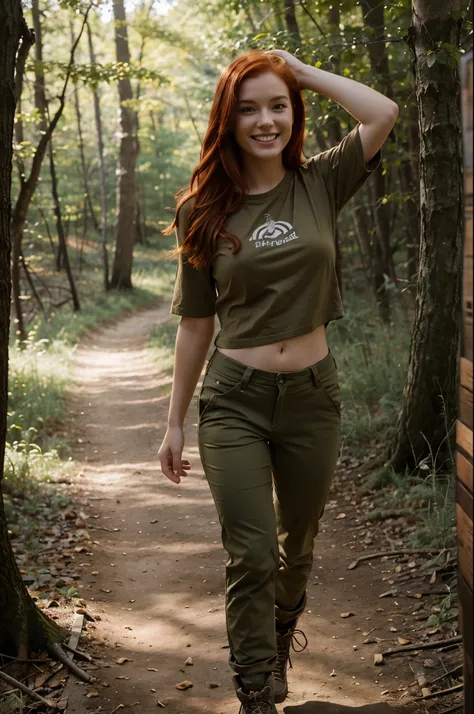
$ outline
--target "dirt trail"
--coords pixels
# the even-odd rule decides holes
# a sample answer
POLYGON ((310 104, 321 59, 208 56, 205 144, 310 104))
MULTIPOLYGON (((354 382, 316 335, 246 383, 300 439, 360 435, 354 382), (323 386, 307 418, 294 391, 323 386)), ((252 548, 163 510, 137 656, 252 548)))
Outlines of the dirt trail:
MULTIPOLYGON (((199 459, 196 441, 196 412, 194 402, 188 420, 186 453, 194 468, 185 482, 176 487, 159 473, 157 451, 165 426, 170 378, 160 374, 146 347, 151 327, 168 318, 168 306, 131 315, 91 336, 78 350, 75 360, 75 393, 71 406, 77 444, 73 456, 83 464, 84 475, 77 495, 87 515, 93 555, 80 557, 84 560, 81 595, 86 599, 89 611, 102 619, 87 627, 93 638, 106 645, 100 652, 104 667, 98 674, 110 687, 84 685, 73 680, 69 686, 68 714, 121 711, 148 713, 160 711, 158 699, 170 714, 237 714, 239 707, 232 690, 223 607, 225 553, 221 547, 218 521, 199 459), (174 686, 185 679, 193 681, 193 688, 179 692, 174 686), (115 664, 121 656, 130 659, 124 665, 115 664), (86 698, 90 691, 99 691, 99 697, 86 698), (193 666, 184 665, 187 658, 192 656, 193 666)), ((305 652, 293 655, 294 669, 290 671, 290 696, 278 711, 290 714, 393 714, 398 695, 390 696, 400 685, 398 664, 373 667, 373 652, 394 642, 387 619, 395 606, 376 597, 383 589, 380 572, 365 565, 349 572, 346 565, 357 556, 353 534, 348 533, 349 519, 335 519, 341 510, 333 500, 325 514, 315 550, 315 563, 308 592, 308 609, 300 623, 310 642, 305 652), (376 628, 385 645, 363 645, 363 632, 376 628), (339 614, 349 611, 355 615, 343 620, 339 614), (382 605, 386 612, 375 612, 382 605)))

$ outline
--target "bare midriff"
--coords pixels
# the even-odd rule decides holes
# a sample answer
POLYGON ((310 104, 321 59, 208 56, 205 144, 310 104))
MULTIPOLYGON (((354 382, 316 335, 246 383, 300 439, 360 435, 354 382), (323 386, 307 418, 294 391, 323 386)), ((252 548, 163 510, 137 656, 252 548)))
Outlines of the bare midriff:
POLYGON ((272 372, 290 372, 304 369, 324 359, 328 353, 325 325, 321 325, 310 333, 301 336, 262 346, 233 349, 217 348, 221 353, 235 360, 253 368, 272 372))

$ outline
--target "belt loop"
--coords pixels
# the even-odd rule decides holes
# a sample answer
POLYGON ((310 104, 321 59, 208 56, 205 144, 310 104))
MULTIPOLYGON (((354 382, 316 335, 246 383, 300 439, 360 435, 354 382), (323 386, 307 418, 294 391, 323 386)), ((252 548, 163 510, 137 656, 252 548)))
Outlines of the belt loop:
POLYGON ((247 366, 244 372, 243 376, 241 380, 240 387, 241 390, 245 390, 248 386, 249 382, 254 371, 254 368, 247 366))
POLYGON ((318 372, 317 366, 318 365, 314 364, 310 366, 310 368, 315 386, 318 387, 321 385, 320 380, 318 372))

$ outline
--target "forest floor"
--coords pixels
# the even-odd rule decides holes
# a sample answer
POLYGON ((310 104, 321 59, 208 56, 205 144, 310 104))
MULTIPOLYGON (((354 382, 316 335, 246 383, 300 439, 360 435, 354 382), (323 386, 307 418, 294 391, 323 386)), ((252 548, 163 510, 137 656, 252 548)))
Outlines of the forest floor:
MULTIPOLYGON (((127 712, 145 714, 162 710, 174 714, 237 714, 239 706, 233 692, 224 618, 224 569, 226 557, 221 545, 218 519, 200 463, 196 439, 196 405, 194 399, 187 423, 185 456, 190 459, 193 469, 179 487, 166 480, 160 471, 157 453, 165 428, 170 387, 169 374, 159 372, 148 347, 151 328, 168 319, 168 305, 129 316, 90 334, 75 355, 73 393, 70 405, 72 455, 82 471, 72 494, 80 525, 86 525, 89 540, 82 559, 80 594, 93 621, 86 620, 79 647, 94 656, 94 666, 84 665, 100 682, 87 685, 70 676, 66 690, 68 714, 127 712), (185 680, 193 685, 186 689, 175 688, 185 680)), ((385 557, 363 562, 353 569, 347 568, 358 556, 381 549, 376 534, 363 544, 358 503, 344 483, 344 460, 342 456, 315 546, 314 568, 308 587, 308 607, 299 624, 309 641, 306 651, 291 656, 295 667, 289 672, 290 694, 278 711, 287 714, 393 714, 420 692, 409 688, 413 678, 407 654, 387 657, 382 666, 374 666, 374 655, 397 645, 397 637, 411 628, 414 612, 423 606, 408 597, 379 599, 393 570, 385 557)), ((424 705, 415 705, 412 711, 425 712, 424 705)), ((426 652, 421 659, 435 656, 426 652)))

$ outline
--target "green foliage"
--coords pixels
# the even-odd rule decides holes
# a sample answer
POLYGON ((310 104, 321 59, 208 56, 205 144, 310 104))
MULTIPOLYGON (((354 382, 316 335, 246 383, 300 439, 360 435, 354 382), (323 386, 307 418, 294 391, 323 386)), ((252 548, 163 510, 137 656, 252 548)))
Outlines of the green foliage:
POLYGON ((173 371, 175 342, 179 319, 173 316, 166 323, 157 326, 152 330, 150 338, 150 346, 152 349, 153 356, 159 367, 160 371, 170 376, 173 371))
POLYGON ((53 482, 58 478, 70 475, 72 468, 71 462, 62 460, 58 450, 52 449, 44 452, 38 444, 24 441, 7 443, 6 447, 3 489, 6 494, 22 497, 29 497, 33 494, 39 494, 43 489, 44 485, 53 482))
POLYGON ((333 322, 328 328, 328 341, 337 363, 341 389, 344 442, 352 448, 363 452, 367 444, 388 440, 395 421, 405 380, 410 340, 410 325, 403 310, 399 307, 395 309, 392 325, 386 327, 374 314, 374 307, 367 295, 352 292, 345 295, 345 316, 343 320, 333 322))

